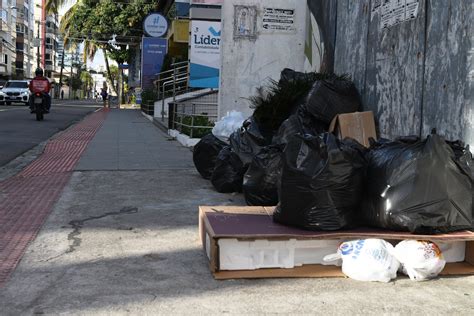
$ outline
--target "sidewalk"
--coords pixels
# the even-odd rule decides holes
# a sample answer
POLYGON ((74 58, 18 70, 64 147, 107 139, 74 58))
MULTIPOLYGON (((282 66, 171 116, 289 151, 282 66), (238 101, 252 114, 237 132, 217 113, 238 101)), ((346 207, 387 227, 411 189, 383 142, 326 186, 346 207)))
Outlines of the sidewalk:
POLYGON ((135 314, 140 315, 169 314, 260 314, 264 313, 301 314, 473 314, 474 277, 448 278, 418 283, 403 278, 389 284, 357 282, 347 279, 276 279, 215 281, 209 271, 206 257, 201 248, 197 228, 198 205, 244 205, 243 195, 221 194, 214 191, 210 183, 199 176, 192 165, 192 153, 173 141, 135 110, 111 110, 102 126, 84 153, 61 196, 36 239, 29 247, 22 260, 6 285, 0 289, 1 315, 36 314, 135 314))
POLYGON ((96 135, 94 139, 89 145, 87 150, 76 169, 81 171, 92 170, 139 170, 174 169, 193 168, 192 155, 190 150, 181 146, 176 142, 172 142, 163 132, 158 129, 137 110, 124 110, 122 111, 112 110, 102 128, 96 135))

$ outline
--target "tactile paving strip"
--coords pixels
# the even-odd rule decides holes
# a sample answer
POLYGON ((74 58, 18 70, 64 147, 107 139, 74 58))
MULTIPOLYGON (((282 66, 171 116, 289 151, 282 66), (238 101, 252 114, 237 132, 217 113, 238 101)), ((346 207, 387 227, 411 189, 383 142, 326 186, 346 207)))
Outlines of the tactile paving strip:
POLYGON ((105 120, 108 110, 103 109, 88 116, 84 120, 62 133, 57 137, 49 141, 41 155, 21 172, 15 176, 0 183, 0 287, 2 287, 19 262, 29 243, 35 238, 46 218, 52 210, 54 205, 59 198, 70 177, 75 166, 85 149, 105 120))

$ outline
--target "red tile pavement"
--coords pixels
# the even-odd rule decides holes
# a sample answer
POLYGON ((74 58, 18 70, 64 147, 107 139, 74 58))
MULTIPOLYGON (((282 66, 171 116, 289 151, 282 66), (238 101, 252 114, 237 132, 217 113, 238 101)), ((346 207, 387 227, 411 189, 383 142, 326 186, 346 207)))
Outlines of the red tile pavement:
POLYGON ((106 117, 108 110, 104 109, 88 116, 84 120, 62 133, 57 137, 48 142, 42 155, 33 162, 17 175, 0 183, 0 288, 4 285, 19 262, 29 243, 35 238, 46 218, 52 210, 69 180, 73 170, 87 146, 101 126, 106 117))

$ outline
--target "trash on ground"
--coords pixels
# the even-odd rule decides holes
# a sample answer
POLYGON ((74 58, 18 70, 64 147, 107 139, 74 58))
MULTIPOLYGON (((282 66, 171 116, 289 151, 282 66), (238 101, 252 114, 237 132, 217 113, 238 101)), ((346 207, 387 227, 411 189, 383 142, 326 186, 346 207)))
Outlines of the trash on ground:
POLYGON ((246 118, 242 112, 238 112, 233 110, 233 111, 227 113, 227 115, 222 118, 216 123, 212 130, 212 134, 225 143, 229 144, 229 138, 231 134, 240 129, 242 125, 246 118))
POLYGON ((212 134, 210 133, 205 136, 194 146, 193 151, 193 161, 196 168, 201 175, 205 179, 211 179, 212 175, 215 165, 216 159, 219 153, 226 145, 225 143, 221 141, 212 134))
POLYGON ((256 95, 249 98, 251 108, 254 109, 253 116, 261 128, 275 133, 280 127, 282 123, 298 110, 305 102, 308 94, 316 81, 326 79, 331 77, 330 75, 312 72, 310 73, 304 73, 296 72, 290 69, 284 69, 281 73, 280 81, 270 80, 268 86, 257 88, 256 95))
POLYGON ((473 223, 472 180, 472 156, 468 149, 448 143, 440 136, 433 134, 423 140, 413 137, 400 138, 395 141, 380 141, 372 145, 368 154, 367 187, 362 214, 367 224, 382 228, 429 234, 444 233, 472 228, 473 223))
MULTIPOLYGON (((338 252, 339 245, 343 242, 369 238, 390 241, 391 245, 386 247, 387 250, 394 250, 393 245, 404 240, 430 240, 435 242, 442 251, 446 266, 439 275, 474 275, 474 232, 465 231, 441 235, 416 235, 406 232, 388 231, 384 229, 357 228, 332 231, 312 231, 276 223, 272 216, 276 207, 260 206, 199 206, 199 231, 203 249, 209 261, 209 268, 216 279, 295 277, 309 278, 330 277, 342 277, 346 276, 341 269, 342 262, 340 254, 330 257, 332 261, 327 262, 323 260, 326 256, 338 252)), ((375 255, 377 260, 386 253, 379 248, 365 247, 366 255, 375 255)), ((392 278, 396 270, 395 266, 391 276, 388 270, 375 270, 384 272, 392 278)), ((349 253, 349 248, 344 248, 345 254, 349 253)), ((362 273, 372 273, 373 270, 367 271, 363 270, 362 273)), ((372 266, 368 265, 364 269, 368 269, 372 266)), ((381 267, 379 263, 375 267, 381 267)))
POLYGON ((273 135, 271 132, 261 130, 254 118, 251 117, 245 121, 239 131, 234 132, 230 137, 230 145, 234 153, 236 153, 240 158, 244 166, 248 166, 252 161, 253 157, 264 147, 270 145, 273 135))
POLYGON ((287 225, 296 226, 312 230, 336 230, 356 225, 356 215, 359 209, 363 191, 366 163, 363 155, 364 147, 354 141, 349 140, 339 141, 334 135, 326 133, 319 136, 305 135, 297 135, 292 137, 284 150, 282 157, 282 168, 281 183, 279 187, 279 203, 273 216, 275 221, 287 225))
POLYGON ((375 141, 377 138, 376 130, 373 112, 369 111, 365 112, 359 112, 342 114, 338 114, 332 121, 329 128, 329 132, 334 133, 339 139, 343 139, 348 137, 357 140, 358 142, 366 147, 370 146, 369 138, 373 138, 375 141))
POLYGON ((215 167, 213 171, 211 181, 214 187, 218 192, 223 193, 242 192, 242 186, 243 178, 245 171, 244 167, 240 159, 237 154, 232 151, 230 147, 226 147, 222 149, 217 157, 215 167))
POLYGON ((406 240, 396 244, 394 251, 394 255, 401 264, 402 272, 410 277, 411 280, 416 281, 422 281, 434 278, 444 269, 446 262, 440 249, 434 242, 414 240, 406 240))
POLYGON ((334 118, 338 114, 355 112, 359 110, 361 106, 359 95, 354 83, 347 77, 343 76, 332 75, 330 78, 316 81, 308 95, 307 99, 303 107, 306 113, 307 113, 316 119, 329 124, 334 118))
POLYGON ((360 281, 366 281, 389 282, 397 277, 397 273, 400 263, 393 254, 395 249, 391 244, 381 239, 362 239, 344 242, 339 247, 336 254, 328 255, 323 259, 327 262, 342 259, 342 272, 350 278, 360 281))
POLYGON ((274 206, 278 204, 278 188, 277 184, 279 180, 281 169, 281 156, 282 152, 279 146, 269 146, 263 148, 253 159, 247 171, 244 176, 243 187, 243 191, 247 205, 264 206, 274 206))
POLYGON ((282 145, 286 145, 292 137, 298 134, 303 134, 318 135, 327 132, 328 128, 327 124, 320 121, 316 120, 311 117, 306 115, 302 109, 298 109, 298 111, 283 122, 276 134, 273 138, 273 144, 282 145))

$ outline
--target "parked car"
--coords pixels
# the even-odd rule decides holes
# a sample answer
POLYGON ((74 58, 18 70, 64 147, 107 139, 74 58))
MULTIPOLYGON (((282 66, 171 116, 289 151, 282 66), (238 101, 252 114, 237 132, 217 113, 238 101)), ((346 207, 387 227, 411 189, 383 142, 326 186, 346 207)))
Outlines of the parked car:
POLYGON ((9 80, 5 85, 1 91, 0 89, 0 104, 3 105, 5 104, 10 106, 13 102, 20 103, 27 105, 29 104, 29 95, 30 93, 28 85, 29 85, 29 81, 25 80, 9 80))

